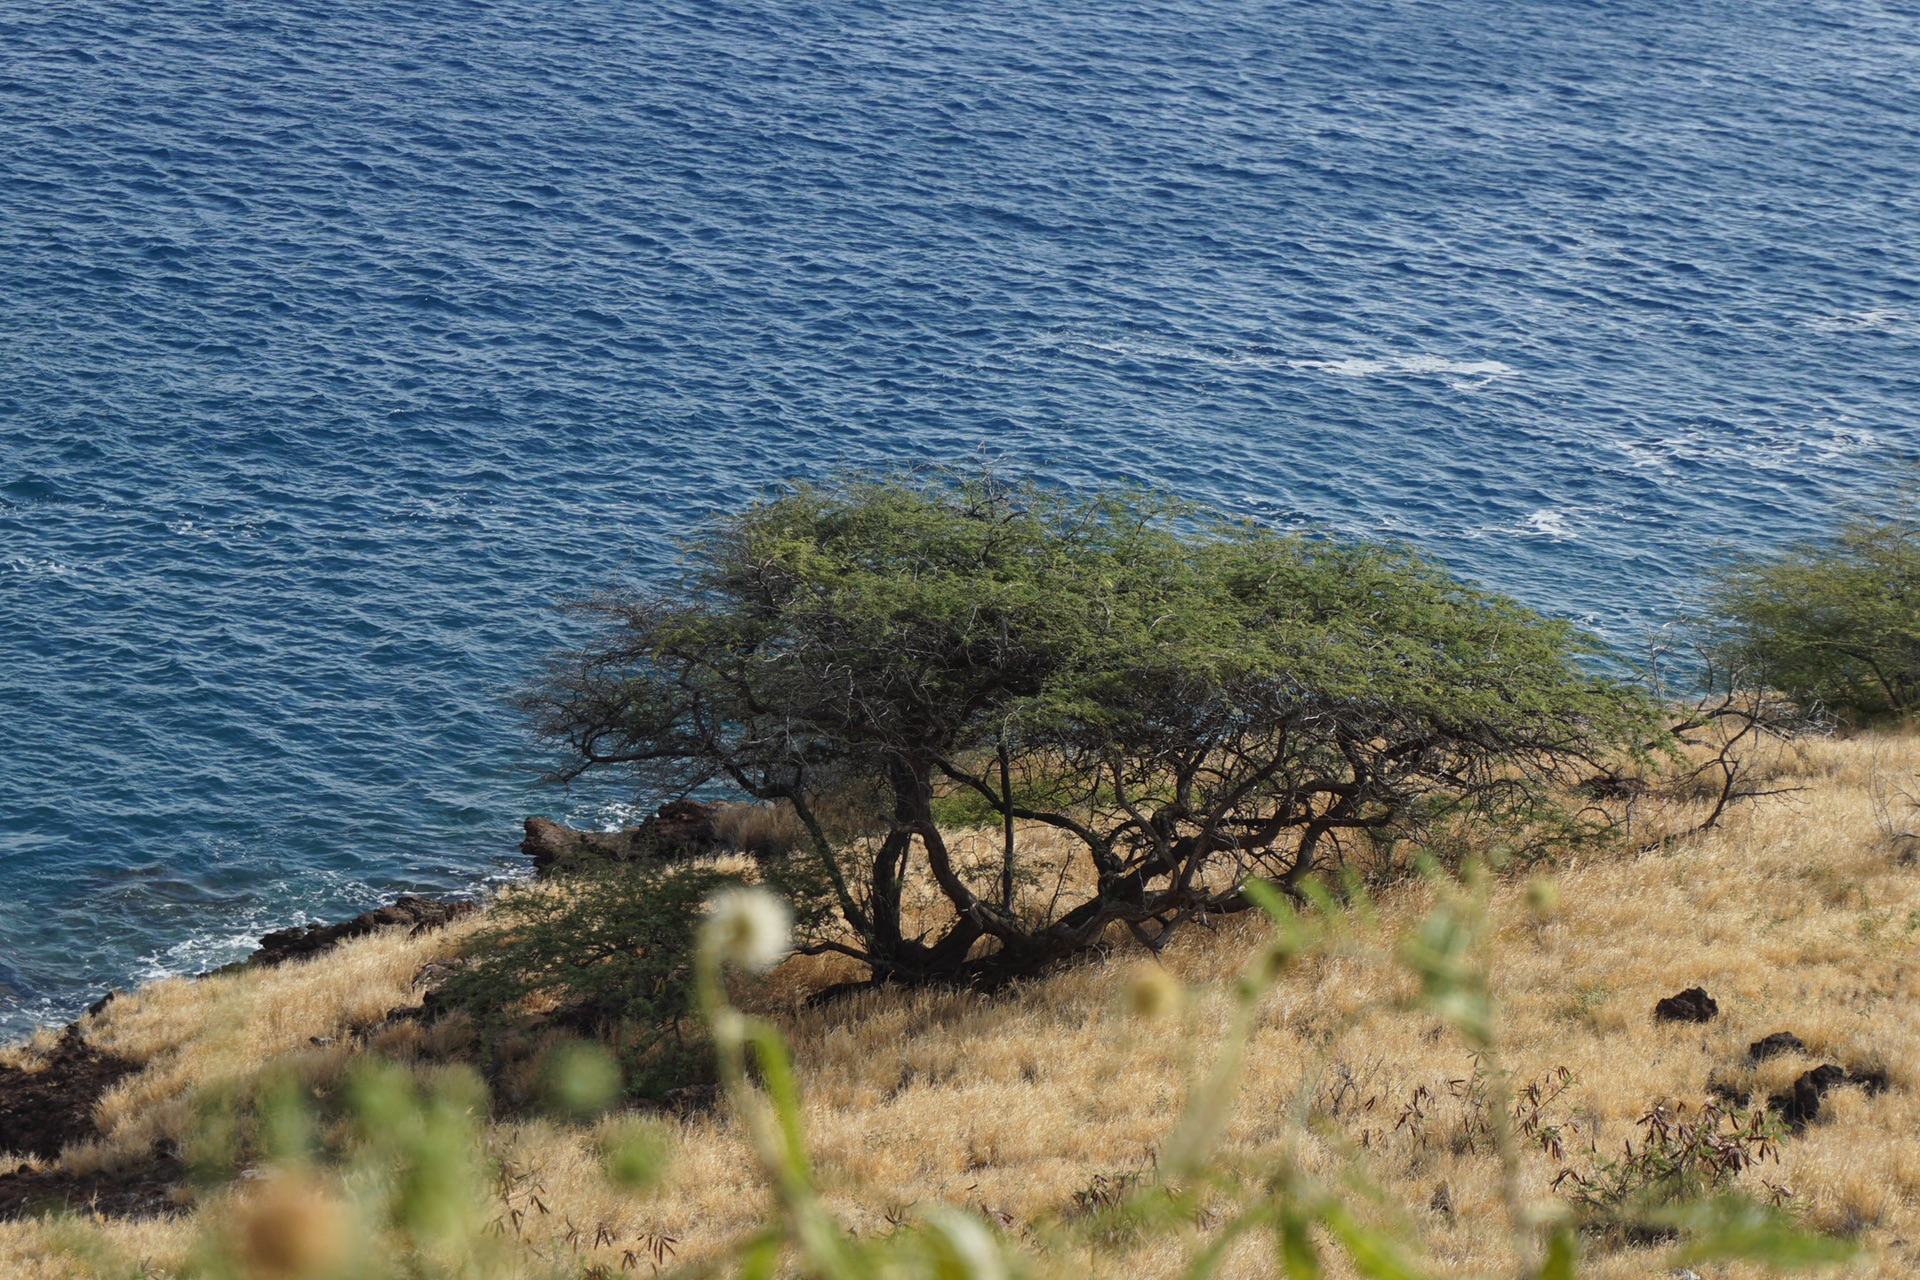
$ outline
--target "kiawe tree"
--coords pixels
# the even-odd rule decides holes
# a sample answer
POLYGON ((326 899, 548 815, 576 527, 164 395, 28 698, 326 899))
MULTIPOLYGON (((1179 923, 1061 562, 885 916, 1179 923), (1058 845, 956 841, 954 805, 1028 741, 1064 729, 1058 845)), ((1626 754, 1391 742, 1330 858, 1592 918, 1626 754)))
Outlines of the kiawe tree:
POLYGON ((880 477, 803 486, 713 523, 686 546, 686 578, 674 591, 637 590, 588 603, 604 624, 591 645, 558 658, 526 701, 541 731, 564 749, 561 776, 623 768, 655 796, 721 787, 790 806, 808 836, 776 871, 788 891, 819 904, 805 949, 854 955, 880 980, 916 982, 1006 977, 1099 945, 1116 924, 1156 948, 1184 923, 1245 908, 1244 883, 1256 876, 1287 890, 1361 849, 1471 828, 1517 845, 1572 818, 1554 802, 1567 783, 1657 735, 1653 706, 1641 695, 1590 670, 1591 645, 1568 626, 1461 581, 1410 550, 1277 533, 1137 491, 1074 497, 985 477, 880 477), (958 857, 956 835, 978 846, 991 830, 996 857, 958 857), (930 887, 941 911, 906 910, 914 884, 930 887), (849 833, 843 813, 870 800, 871 829, 849 833), (1050 893, 1019 892, 1044 871, 1050 893))

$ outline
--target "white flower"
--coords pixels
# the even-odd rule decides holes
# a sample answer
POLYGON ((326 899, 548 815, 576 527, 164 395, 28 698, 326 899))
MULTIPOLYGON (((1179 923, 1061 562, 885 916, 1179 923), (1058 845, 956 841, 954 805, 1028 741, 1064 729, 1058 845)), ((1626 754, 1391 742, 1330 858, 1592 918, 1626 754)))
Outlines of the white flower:
POLYGON ((722 892, 710 900, 708 917, 702 929, 702 945, 716 950, 724 959, 749 970, 764 973, 787 955, 790 945, 791 912, 786 903, 766 890, 757 888, 733 888, 722 892))

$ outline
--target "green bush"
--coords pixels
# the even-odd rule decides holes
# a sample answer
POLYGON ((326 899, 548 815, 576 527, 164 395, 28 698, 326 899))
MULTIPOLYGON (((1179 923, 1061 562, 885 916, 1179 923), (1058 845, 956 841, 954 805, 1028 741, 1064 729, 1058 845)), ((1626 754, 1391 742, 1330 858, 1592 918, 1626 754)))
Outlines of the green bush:
POLYGON ((489 914, 489 922, 467 945, 468 964, 442 990, 448 1007, 473 1014, 487 1038, 495 1041, 526 1022, 529 1011, 543 1016, 544 1023, 604 1039, 618 1050, 631 1094, 649 1096, 712 1077, 703 1035, 699 1034, 692 982, 692 952, 703 901, 734 878, 704 867, 635 862, 505 894, 489 914))
POLYGON ((1829 539, 1797 546, 1776 557, 1741 561, 1722 573, 1710 597, 1710 612, 1726 633, 1719 649, 1729 665, 1803 702, 1816 702, 1856 718, 1910 714, 1920 698, 1920 490, 1908 489, 1881 514, 1853 516, 1829 539))

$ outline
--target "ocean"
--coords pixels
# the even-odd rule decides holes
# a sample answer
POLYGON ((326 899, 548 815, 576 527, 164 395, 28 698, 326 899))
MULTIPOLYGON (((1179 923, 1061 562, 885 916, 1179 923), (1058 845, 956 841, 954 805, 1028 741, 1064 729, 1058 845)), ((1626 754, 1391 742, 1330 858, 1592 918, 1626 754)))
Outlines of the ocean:
POLYGON ((1920 446, 1920 11, 1870 0, 1716 3, 1327 0, 1315 3, 701 2, 58 0, 0 10, 0 1034, 67 1017, 107 988, 235 960, 262 930, 353 913, 396 891, 454 892, 519 874, 518 821, 529 812, 605 824, 631 812, 617 789, 550 790, 508 698, 575 629, 553 603, 610 582, 671 583, 677 537, 784 480, 855 466, 986 460, 1063 485, 1142 480, 1276 525, 1409 540, 1469 575, 1634 648, 1685 609, 1715 560, 1816 534, 1920 446))

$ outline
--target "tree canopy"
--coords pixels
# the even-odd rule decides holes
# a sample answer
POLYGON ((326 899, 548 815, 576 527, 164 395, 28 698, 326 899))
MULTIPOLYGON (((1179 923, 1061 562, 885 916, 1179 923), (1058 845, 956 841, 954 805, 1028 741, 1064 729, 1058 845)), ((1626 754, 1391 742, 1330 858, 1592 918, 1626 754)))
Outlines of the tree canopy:
POLYGON ((816 883, 826 913, 810 945, 857 956, 882 980, 951 980, 981 969, 1013 974, 1098 945, 1116 923, 1156 948, 1182 923, 1247 906, 1240 887, 1256 875, 1286 890, 1352 853, 1470 821, 1518 839, 1553 810, 1555 789, 1653 734, 1654 710, 1645 697, 1590 670, 1591 643, 1567 625, 1464 582, 1407 548, 1281 534, 1138 490, 1071 496, 996 479, 891 476, 801 486, 711 523, 685 546, 685 577, 675 590, 629 590, 588 603, 604 624, 589 646, 557 658, 527 701, 540 729, 563 749, 562 775, 623 768, 657 796, 720 787, 791 806, 809 837, 783 872, 789 885, 816 883), (936 916, 907 910, 912 885, 930 888, 936 916), (977 857, 982 827, 994 831, 993 857, 977 857), (955 853, 963 834, 977 856, 955 853))

